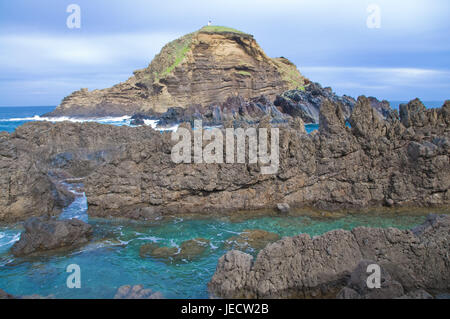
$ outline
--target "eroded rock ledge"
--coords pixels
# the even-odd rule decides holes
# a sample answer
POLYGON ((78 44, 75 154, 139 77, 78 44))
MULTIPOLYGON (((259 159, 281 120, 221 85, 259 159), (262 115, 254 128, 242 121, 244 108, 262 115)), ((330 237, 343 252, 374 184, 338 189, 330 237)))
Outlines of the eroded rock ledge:
MULTIPOLYGON (((172 142, 170 133, 160 133, 148 127, 120 127, 91 123, 29 123, 19 127, 13 134, 0 133, 0 187, 0 221, 22 220, 31 216, 54 215, 73 198, 56 183, 62 178, 81 177, 85 187, 90 216, 144 218, 153 218, 162 214, 203 213, 274 208, 281 202, 293 207, 312 207, 329 210, 386 206, 449 206, 450 200, 449 128, 450 120, 450 100, 441 108, 427 110, 420 101, 416 100, 401 108, 400 117, 393 111, 384 120, 372 106, 369 99, 360 96, 349 118, 351 128, 346 125, 341 103, 325 101, 320 110, 320 130, 308 135, 300 118, 280 128, 280 163, 278 173, 271 175, 262 175, 258 164, 175 164, 171 158, 172 142)), ((267 127, 271 124, 263 120, 257 125, 267 127)))
POLYGON ((420 293, 425 299, 428 295, 419 289, 432 293, 441 293, 450 291, 450 262, 448 257, 450 240, 450 215, 430 215, 424 224, 412 230, 401 230, 393 228, 384 229, 361 227, 349 231, 337 230, 313 238, 305 234, 294 237, 288 237, 267 246, 254 259, 251 255, 235 250, 229 252, 220 258, 216 271, 209 284, 209 290, 213 296, 227 298, 317 298, 322 297, 335 298, 337 293, 339 298, 389 298, 394 297, 413 298, 420 293), (368 292, 364 284, 368 274, 361 275, 363 266, 373 261, 383 268, 382 276, 385 280, 381 288, 375 292, 368 292))

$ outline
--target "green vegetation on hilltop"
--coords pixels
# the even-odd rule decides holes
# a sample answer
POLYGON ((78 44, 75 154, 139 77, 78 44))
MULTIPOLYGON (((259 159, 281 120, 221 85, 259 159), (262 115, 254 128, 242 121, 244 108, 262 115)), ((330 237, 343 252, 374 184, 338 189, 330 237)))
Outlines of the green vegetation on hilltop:
POLYGON ((216 33, 225 32, 229 32, 241 34, 247 34, 243 32, 233 28, 222 26, 205 26, 198 31, 203 32, 209 32, 216 33))
POLYGON ((236 73, 246 76, 250 76, 251 78, 251 73, 246 71, 239 71, 236 73))
POLYGON ((159 54, 155 56, 155 57, 147 69, 135 71, 135 75, 139 77, 139 83, 149 88, 154 82, 156 82, 170 74, 184 59, 191 48, 192 41, 195 34, 194 32, 172 41, 164 46, 159 54))
POLYGON ((172 53, 172 57, 173 63, 169 66, 162 72, 161 77, 163 77, 168 74, 172 72, 172 70, 182 62, 186 55, 186 54, 190 49, 190 41, 184 41, 181 43, 176 43, 174 49, 172 53))

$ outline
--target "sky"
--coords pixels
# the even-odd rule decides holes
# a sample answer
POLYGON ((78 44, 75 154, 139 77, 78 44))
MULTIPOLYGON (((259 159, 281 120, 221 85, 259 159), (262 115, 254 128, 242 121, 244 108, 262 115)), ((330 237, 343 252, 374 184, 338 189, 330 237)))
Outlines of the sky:
POLYGON ((185 34, 199 29, 211 20, 214 25, 224 25, 252 34, 267 54, 272 57, 284 56, 296 64, 302 74, 314 81, 333 88, 337 93, 355 96, 366 95, 389 100, 408 100, 418 97, 426 101, 450 99, 450 1, 446 0, 270 0, 157 0, 0 0, 0 106, 15 106, 58 105, 65 96, 80 88, 99 89, 108 87, 128 79, 134 70, 146 67, 164 44, 185 34), (72 13, 66 10, 71 3, 80 7, 80 28, 68 28, 67 19, 72 13))

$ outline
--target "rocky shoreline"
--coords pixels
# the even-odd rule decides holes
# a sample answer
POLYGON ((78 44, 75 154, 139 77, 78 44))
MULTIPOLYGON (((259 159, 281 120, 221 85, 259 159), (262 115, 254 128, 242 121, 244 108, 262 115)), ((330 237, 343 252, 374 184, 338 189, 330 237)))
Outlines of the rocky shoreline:
MULTIPOLYGON (((73 196, 62 187, 59 181, 69 178, 79 178, 83 182, 89 206, 89 215, 103 217, 124 217, 138 219, 152 219, 168 214, 228 212, 242 210, 275 209, 280 202, 294 208, 308 207, 325 210, 360 209, 371 207, 448 207, 450 200, 449 128, 450 120, 450 100, 438 109, 426 109, 418 99, 401 106, 399 118, 394 111, 385 119, 372 107, 370 98, 360 97, 354 107, 348 121, 352 127, 347 126, 342 104, 326 100, 320 109, 320 126, 318 131, 306 134, 302 120, 290 121, 288 125, 280 126, 280 164, 277 174, 261 175, 259 164, 175 164, 171 159, 171 151, 174 144, 169 133, 160 133, 148 127, 120 127, 91 123, 26 123, 11 134, 0 133, 0 184, 5 191, 0 194, 0 222, 23 220, 33 216, 56 215, 73 200, 73 196)), ((270 127, 270 122, 264 119, 259 123, 259 127, 270 127)))
POLYGON ((382 229, 362 227, 356 228, 351 231, 337 230, 313 238, 304 234, 294 237, 287 237, 267 246, 259 252, 256 258, 248 254, 236 250, 230 251, 220 258, 216 271, 208 286, 212 296, 224 298, 337 298, 341 299, 406 298, 432 298, 431 294, 437 295, 450 292, 450 264, 448 256, 449 249, 450 215, 430 215, 425 223, 411 230, 402 231, 394 228, 382 229), (381 268, 381 289, 369 289, 366 284, 367 268, 369 264, 378 264, 381 268))

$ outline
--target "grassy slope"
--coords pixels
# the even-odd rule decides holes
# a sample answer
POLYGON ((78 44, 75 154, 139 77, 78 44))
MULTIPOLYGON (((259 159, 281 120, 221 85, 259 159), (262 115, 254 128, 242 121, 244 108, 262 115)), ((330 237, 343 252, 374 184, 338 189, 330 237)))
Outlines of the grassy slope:
POLYGON ((247 34, 243 32, 236 29, 231 28, 222 26, 205 26, 198 31, 203 32, 211 32, 216 33, 225 32, 229 32, 241 34, 247 34))
POLYGON ((280 73, 282 78, 288 85, 288 90, 297 89, 304 90, 305 79, 300 73, 297 68, 293 63, 288 60, 284 58, 275 58, 271 60, 273 61, 277 67, 280 73))

